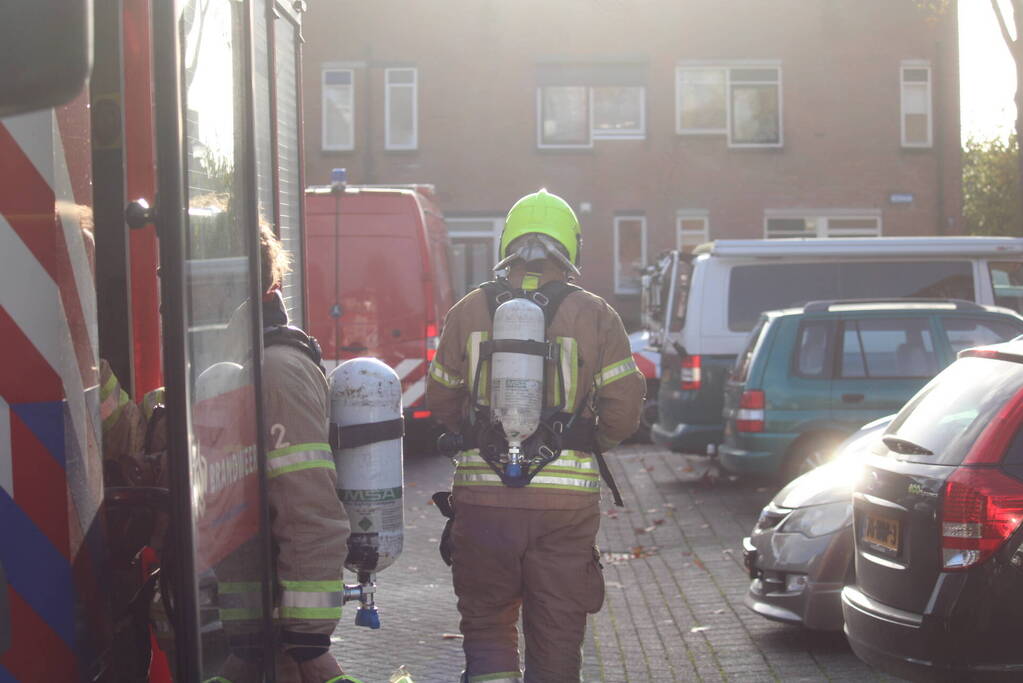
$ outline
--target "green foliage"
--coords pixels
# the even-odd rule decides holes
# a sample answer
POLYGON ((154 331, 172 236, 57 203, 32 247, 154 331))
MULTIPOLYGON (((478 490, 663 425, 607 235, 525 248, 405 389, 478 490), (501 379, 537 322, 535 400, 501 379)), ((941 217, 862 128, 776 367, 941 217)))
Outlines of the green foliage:
POLYGON ((942 14, 951 6, 951 0, 913 0, 914 4, 919 8, 935 14, 942 14))
POLYGON ((1006 140, 998 138, 984 141, 970 139, 964 145, 962 161, 963 177, 963 211, 967 230, 970 234, 991 235, 1015 235, 1019 232, 1021 223, 1020 208, 1019 147, 1017 138, 1014 133, 1006 140))

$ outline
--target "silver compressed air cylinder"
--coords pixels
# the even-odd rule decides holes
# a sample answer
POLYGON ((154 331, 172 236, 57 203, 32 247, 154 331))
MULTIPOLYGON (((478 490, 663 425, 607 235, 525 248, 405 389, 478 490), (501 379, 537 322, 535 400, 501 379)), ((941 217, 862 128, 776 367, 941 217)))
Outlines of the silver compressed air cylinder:
POLYGON ((372 358, 356 358, 341 363, 329 375, 331 403, 331 444, 337 475, 337 491, 349 517, 351 528, 345 567, 358 574, 375 573, 393 564, 403 550, 403 472, 401 383, 395 371, 383 362, 372 358))
MULTIPOLYGON (((539 355, 495 350, 492 357, 491 379, 492 383, 490 398, 492 417, 501 424, 510 447, 514 449, 535 432, 540 423, 543 404, 544 376, 544 358, 539 355)), ((493 341, 508 340, 545 341, 545 321, 542 309, 531 301, 521 298, 515 298, 502 303, 495 311, 493 322, 493 341)))

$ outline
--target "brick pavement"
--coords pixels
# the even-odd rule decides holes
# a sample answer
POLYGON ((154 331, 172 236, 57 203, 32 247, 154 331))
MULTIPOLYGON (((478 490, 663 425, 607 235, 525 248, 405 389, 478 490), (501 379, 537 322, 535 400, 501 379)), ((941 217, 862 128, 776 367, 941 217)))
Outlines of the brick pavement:
MULTIPOLYGON (((740 542, 773 492, 761 482, 719 480, 712 485, 701 479, 705 469, 702 459, 685 457, 648 446, 630 446, 617 449, 609 459, 627 507, 619 511, 605 494, 599 543, 604 554, 606 598, 603 610, 591 618, 584 647, 583 673, 585 682, 628 683, 683 681, 854 681, 885 679, 853 656, 841 634, 822 634, 764 620, 741 604, 749 583, 741 562, 740 542)), ((447 637, 458 632, 458 617, 448 569, 440 560, 436 548, 443 521, 428 497, 448 485, 452 466, 442 457, 411 457, 406 464, 406 540, 402 558, 378 577, 382 629, 375 631, 353 627, 354 608, 348 607, 332 648, 348 669, 367 683, 385 682, 399 664, 405 664, 418 683, 454 683, 463 663, 460 639, 447 637)))

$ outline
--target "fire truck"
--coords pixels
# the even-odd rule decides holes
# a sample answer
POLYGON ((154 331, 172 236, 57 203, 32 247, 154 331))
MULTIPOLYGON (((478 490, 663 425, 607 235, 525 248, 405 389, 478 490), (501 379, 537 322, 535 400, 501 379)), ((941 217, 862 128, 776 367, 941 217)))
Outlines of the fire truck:
MULTIPOLYGON (((6 4, 0 12, 0 296, 0 520, 0 681, 107 681, 160 680, 198 681, 216 674, 226 646, 215 615, 230 606, 210 579, 244 546, 255 560, 232 580, 257 587, 252 612, 263 651, 273 654, 271 545, 266 504, 266 448, 260 396, 261 325, 257 225, 270 224, 297 257, 285 293, 293 320, 304 323, 300 83, 301 0, 37 0, 6 4), (99 373, 101 357, 134 401, 164 386, 166 486, 105 487, 99 373), (110 549, 124 545, 123 527, 111 527, 111 519, 164 520, 168 531, 157 554, 117 554, 110 549), (154 604, 164 609, 173 639, 125 626, 140 609, 146 622, 154 604), (112 577, 137 571, 148 600, 118 598, 112 577)), ((265 680, 274 680, 272 656, 266 660, 265 680)))

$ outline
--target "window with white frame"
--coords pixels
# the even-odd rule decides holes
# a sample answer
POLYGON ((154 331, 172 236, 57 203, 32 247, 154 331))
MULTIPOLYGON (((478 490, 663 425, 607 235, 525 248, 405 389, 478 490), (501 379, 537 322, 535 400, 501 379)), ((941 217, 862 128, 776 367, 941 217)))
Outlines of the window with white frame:
POLYGON ((870 211, 861 212, 845 212, 831 215, 778 212, 770 212, 765 217, 765 237, 769 239, 776 238, 831 238, 874 237, 882 235, 882 221, 879 213, 870 211))
POLYGON ((726 135, 729 147, 779 147, 783 145, 782 129, 781 66, 773 63, 749 63, 732 65, 706 64, 679 65, 676 70, 676 131, 682 135, 726 135))
POLYGON ((455 298, 463 296, 481 283, 491 279, 493 266, 497 261, 499 242, 504 222, 504 217, 445 217, 451 247, 449 261, 455 298))
POLYGON ((592 147, 593 140, 610 139, 642 139, 645 135, 645 88, 641 86, 610 86, 550 85, 539 87, 537 93, 538 123, 538 146, 543 147, 592 147))
POLYGON ((630 294, 639 293, 641 289, 641 271, 646 264, 647 250, 646 217, 642 216, 617 216, 614 220, 614 288, 616 294, 630 294))
POLYGON ((901 143, 903 147, 932 147, 933 141, 931 67, 929 63, 924 61, 904 61, 900 68, 901 104, 901 143))
POLYGON ((676 214, 676 247, 686 253, 690 253, 699 245, 709 241, 709 220, 707 211, 681 210, 676 214))
POLYGON ((385 148, 389 150, 414 150, 418 147, 417 114, 417 68, 386 68, 385 73, 385 148))
POLYGON ((322 72, 322 149, 328 151, 354 150, 354 70, 347 69, 324 68, 322 72))

